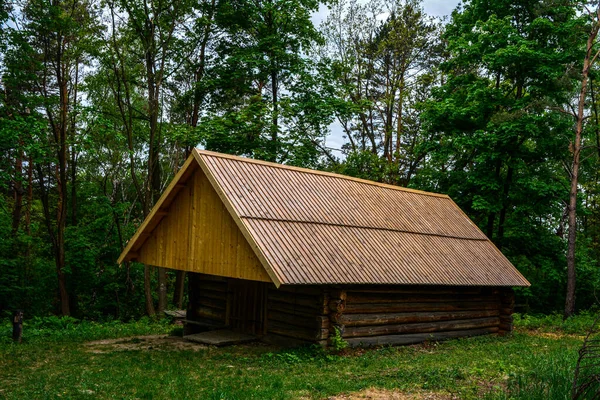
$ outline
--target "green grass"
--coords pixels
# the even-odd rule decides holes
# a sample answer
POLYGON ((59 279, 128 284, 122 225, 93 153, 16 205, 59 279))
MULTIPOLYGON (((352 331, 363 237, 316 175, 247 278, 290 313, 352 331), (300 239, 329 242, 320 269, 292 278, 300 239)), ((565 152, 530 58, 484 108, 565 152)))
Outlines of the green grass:
MULTIPOLYGON (((167 347, 139 350, 91 352, 84 340, 168 332, 171 326, 143 321, 129 324, 114 323, 96 324, 73 322, 66 331, 39 328, 44 334, 26 327, 24 344, 18 345, 0 340, 0 398, 13 399, 97 398, 180 399, 295 399, 300 398, 323 399, 336 394, 353 392, 372 387, 408 391, 427 391, 454 394, 464 399, 568 399, 577 353, 583 339, 578 335, 546 334, 520 327, 513 335, 505 337, 488 336, 414 346, 351 351, 344 355, 332 355, 316 347, 282 350, 262 344, 216 348, 203 348, 199 351, 179 350, 167 347)), ((8 326, 0 330, 3 336, 9 335, 8 326)))

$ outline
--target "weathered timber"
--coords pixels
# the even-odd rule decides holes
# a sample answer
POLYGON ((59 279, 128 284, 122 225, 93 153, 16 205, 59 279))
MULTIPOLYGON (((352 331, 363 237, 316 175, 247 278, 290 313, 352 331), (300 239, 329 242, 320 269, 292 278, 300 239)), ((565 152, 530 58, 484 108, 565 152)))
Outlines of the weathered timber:
POLYGON ((349 303, 394 303, 403 302, 410 303, 431 302, 435 303, 440 302, 456 302, 467 301, 490 302, 500 302, 499 296, 495 295, 481 296, 483 295, 461 294, 406 294, 384 293, 366 293, 348 292, 346 300, 349 303))
POLYGON ((444 331, 449 331, 485 328, 499 325, 499 317, 486 318, 463 320, 441 321, 422 323, 391 325, 384 325, 360 327, 346 327, 342 337, 346 338, 386 335, 404 333, 426 333, 444 331))
POLYGON ((329 329, 310 329, 291 326, 287 324, 276 321, 269 321, 268 328, 268 332, 300 339, 312 341, 317 340, 323 340, 327 338, 329 334, 329 329))
POLYGON ((206 274, 201 273, 200 275, 200 279, 205 281, 209 281, 218 282, 226 285, 228 280, 228 278, 221 276, 206 274))
POLYGON ((221 321, 225 321, 225 317, 226 315, 225 310, 222 310, 204 306, 196 306, 192 315, 192 316, 197 318, 187 318, 189 319, 196 320, 199 318, 207 318, 221 321))
POLYGON ((498 327, 502 333, 507 333, 512 331, 513 327, 513 325, 512 324, 500 323, 499 323, 498 327))
POLYGON ((269 301, 267 305, 268 309, 297 315, 306 316, 312 316, 316 315, 323 314, 323 310, 320 310, 316 308, 302 306, 293 304, 269 301))
POLYGON ((393 345, 404 345, 420 343, 425 341, 432 340, 436 341, 462 337, 475 336, 489 334, 498 332, 498 327, 490 327, 488 328, 445 332, 423 333, 413 334, 391 335, 368 337, 352 338, 345 340, 351 347, 364 346, 393 345))
POLYGON ((476 310, 472 311, 428 312, 400 313, 385 313, 363 314, 343 314, 339 322, 347 326, 364 326, 409 323, 438 321, 467 319, 491 317, 495 317, 499 316, 499 310, 476 310))
POLYGON ((499 309, 501 315, 512 315, 514 309, 510 308, 503 307, 499 309))
POLYGON ((499 335, 505 335, 513 330, 513 324, 512 326, 513 319, 512 314, 513 314, 515 302, 514 301, 514 292, 512 288, 503 288, 500 294, 500 316, 499 335))
POLYGON ((197 292, 198 297, 210 298, 212 299, 226 301, 227 299, 228 294, 227 292, 219 291, 215 291, 204 289, 202 290, 198 290, 198 294, 197 292))
POLYGON ((225 310, 226 308, 227 303, 226 298, 220 299, 216 299, 208 297, 200 296, 197 299, 197 304, 219 309, 225 310))
POLYGON ((204 291, 204 290, 208 291, 219 292, 227 292, 228 288, 227 283, 223 282, 216 282, 200 281, 197 286, 197 287, 200 291, 204 291))
POLYGON ((269 287, 269 290, 275 290, 281 292, 291 293, 296 294, 300 294, 312 296, 321 296, 323 293, 323 286, 305 285, 281 285, 277 290, 274 285, 269 287))
POLYGON ((344 312, 346 306, 346 302, 344 300, 340 299, 334 299, 332 298, 329 302, 329 303, 328 307, 331 312, 340 314, 344 312))
POLYGON ((328 329, 329 325, 329 319, 324 316, 314 316, 316 315, 308 316, 285 313, 273 310, 268 310, 268 317, 269 321, 277 321, 288 324, 293 326, 304 327, 312 329, 328 329))
POLYGON ((308 344, 316 344, 325 347, 328 345, 328 340, 312 340, 293 338, 290 337, 272 333, 269 333, 262 338, 263 341, 267 343, 273 344, 279 347, 287 348, 298 347, 308 344))
POLYGON ((458 294, 478 294, 493 293, 496 288, 474 287, 469 287, 459 286, 455 287, 441 286, 408 286, 386 285, 361 285, 357 286, 353 285, 349 285, 345 287, 348 292, 371 293, 386 293, 409 294, 458 294))
POLYGON ((438 311, 451 311, 474 310, 493 310, 498 309, 498 303, 467 302, 445 303, 366 303, 347 303, 344 312, 346 314, 358 313, 413 312, 438 311))
POLYGON ((273 291, 269 291, 268 296, 269 301, 278 302, 297 305, 307 307, 313 308, 316 310, 324 308, 324 301, 322 297, 318 296, 308 296, 297 294, 284 293, 273 291))

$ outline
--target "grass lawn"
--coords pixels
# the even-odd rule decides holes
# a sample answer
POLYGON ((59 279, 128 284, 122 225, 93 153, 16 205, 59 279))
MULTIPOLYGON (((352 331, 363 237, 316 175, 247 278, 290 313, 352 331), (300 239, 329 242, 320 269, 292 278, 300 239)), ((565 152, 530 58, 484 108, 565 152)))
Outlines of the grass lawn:
POLYGON ((207 399, 326 399, 331 396, 348 394, 371 388, 394 390, 404 393, 429 393, 427 398, 494 399, 569 399, 571 381, 583 332, 565 334, 565 329, 531 326, 521 320, 515 333, 507 337, 490 336, 411 346, 349 351, 341 355, 334 355, 314 347, 284 350, 262 344, 255 344, 218 348, 187 344, 178 339, 164 338, 173 327, 163 324, 142 323, 130 324, 113 323, 101 325, 72 323, 71 328, 45 330, 25 327, 25 342, 17 346, 9 341, 9 326, 0 329, 0 399, 76 398, 207 399), (89 340, 119 337, 128 338, 89 344, 89 340), (161 340, 146 338, 148 334, 161 335, 161 340))

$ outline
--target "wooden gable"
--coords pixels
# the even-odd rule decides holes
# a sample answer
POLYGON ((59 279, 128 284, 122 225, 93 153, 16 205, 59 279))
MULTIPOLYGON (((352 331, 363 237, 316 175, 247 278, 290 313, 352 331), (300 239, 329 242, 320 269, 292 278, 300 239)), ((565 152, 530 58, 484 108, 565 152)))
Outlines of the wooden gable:
POLYGON ((137 251, 137 261, 150 265, 220 276, 266 282, 271 282, 271 279, 202 170, 198 167, 188 179, 186 185, 178 192, 160 221, 137 251))

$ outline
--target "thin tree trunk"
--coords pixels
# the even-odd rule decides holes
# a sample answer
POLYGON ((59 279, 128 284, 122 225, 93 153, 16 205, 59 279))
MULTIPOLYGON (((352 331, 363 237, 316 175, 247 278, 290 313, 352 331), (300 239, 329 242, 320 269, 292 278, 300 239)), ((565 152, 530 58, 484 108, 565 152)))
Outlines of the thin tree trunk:
POLYGON ((570 188, 568 211, 568 233, 567 256, 567 288, 564 315, 564 319, 574 315, 575 307, 576 273, 576 259, 577 216, 576 209, 577 205, 578 183, 581 147, 586 95, 589 72, 593 63, 599 54, 592 55, 592 53, 599 27, 600 21, 600 8, 598 8, 596 18, 594 24, 587 41, 586 53, 583 66, 581 88, 578 101, 578 109, 576 119, 575 139, 572 145, 573 162, 572 164, 570 188))
POLYGON ((64 271, 66 266, 65 259, 65 234, 67 211, 66 195, 67 185, 67 136, 68 98, 67 80, 63 76, 58 80, 61 84, 60 89, 60 123, 57 135, 59 139, 57 182, 58 199, 57 200, 57 232, 56 259, 56 265, 59 287, 61 310, 62 315, 70 315, 69 297, 66 282, 66 277, 64 271))
POLYGON ((513 166, 509 166, 507 172, 506 180, 504 185, 503 196, 503 205, 499 215, 498 232, 495 244, 500 248, 503 243, 505 224, 506 217, 509 205, 509 198, 510 188, 512 181, 514 170, 513 166))
POLYGON ((176 272, 176 276, 174 292, 173 299, 173 305, 178 309, 182 309, 183 305, 183 295, 185 287, 185 271, 178 270, 176 272))
POLYGON ((21 139, 19 142, 19 147, 16 158, 15 163, 15 177, 13 185, 14 187, 14 203, 12 223, 12 236, 16 235, 18 231, 21 219, 22 212, 23 196, 24 192, 22 179, 23 179, 22 169, 23 167, 23 151, 22 149, 23 143, 21 139))

